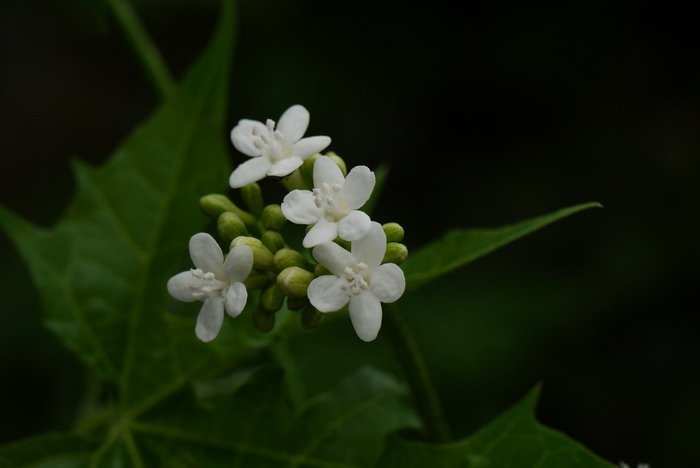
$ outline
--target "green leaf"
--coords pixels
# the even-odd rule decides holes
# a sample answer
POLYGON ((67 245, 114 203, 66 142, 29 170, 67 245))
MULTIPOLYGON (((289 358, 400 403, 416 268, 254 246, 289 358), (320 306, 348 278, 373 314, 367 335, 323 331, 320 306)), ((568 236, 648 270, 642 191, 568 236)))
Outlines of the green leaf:
POLYGON ((538 399, 539 388, 535 388, 522 400, 500 417, 471 437, 456 443, 440 446, 429 445, 417 442, 403 440, 398 437, 391 438, 380 461, 376 466, 385 467, 426 466, 484 468, 521 468, 526 467, 549 468, 611 468, 615 466, 597 457, 581 445, 559 432, 548 428, 538 423, 534 416, 535 407, 538 399))
POLYGON ((523 221, 512 225, 493 229, 457 229, 449 231, 441 238, 428 244, 410 255, 402 265, 407 280, 407 289, 415 289, 524 236, 540 229, 556 221, 587 209, 595 207, 601 207, 600 203, 590 202, 561 209, 552 213, 523 221))
MULTIPOLYGON (((200 195, 222 188, 229 171, 225 123, 229 66, 232 51, 234 19, 232 5, 225 3, 220 26, 207 50, 186 77, 175 95, 161 106, 149 120, 134 131, 103 167, 89 168, 79 162, 75 164, 77 192, 64 217, 51 229, 39 228, 0 208, 0 222, 25 259, 44 304, 46 325, 98 375, 116 389, 121 408, 142 411, 164 395, 177 389, 204 363, 212 360, 223 346, 205 346, 193 337, 197 305, 186 304, 185 313, 172 313, 176 303, 168 296, 165 285, 170 276, 184 269, 188 237, 206 226, 207 220, 198 208, 200 195)), ((244 338, 230 348, 237 352, 250 347, 244 338)))
POLYGON ((0 468, 20 468, 24 467, 39 468, 81 468, 87 466, 95 444, 77 436, 59 433, 49 433, 8 444, 0 447, 0 468))
POLYGON ((218 467, 241 466, 291 467, 321 466, 364 467, 374 463, 382 451, 387 435, 400 428, 417 426, 416 418, 405 402, 406 389, 391 376, 370 368, 363 368, 336 387, 311 399, 300 410, 293 409, 283 385, 283 375, 279 370, 267 368, 259 372, 230 397, 212 404, 198 404, 192 396, 184 393, 175 396, 166 404, 143 416, 141 421, 131 423, 131 428, 146 460, 156 467, 155 461, 174 464, 188 462, 196 466, 218 467))

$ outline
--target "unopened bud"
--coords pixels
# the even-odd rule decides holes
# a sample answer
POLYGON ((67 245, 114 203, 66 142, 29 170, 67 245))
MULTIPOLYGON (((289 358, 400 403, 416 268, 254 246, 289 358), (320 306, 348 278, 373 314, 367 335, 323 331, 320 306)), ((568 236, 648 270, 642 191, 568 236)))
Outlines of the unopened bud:
POLYGON ((306 296, 307 290, 310 283, 315 277, 314 274, 300 267, 292 266, 281 271, 277 278, 277 283, 284 293, 289 297, 294 298, 298 298, 306 296))
POLYGON ((351 250, 351 242, 343 239, 339 237, 338 237, 333 241, 337 244, 342 247, 346 250, 351 250))
POLYGON ((391 263, 400 264, 405 261, 408 255, 408 251, 407 247, 403 244, 394 242, 389 242, 383 259, 382 263, 391 263))
POLYGON ((290 310, 299 310, 309 304, 308 298, 304 297, 300 297, 302 298, 288 298, 287 301, 287 308, 290 310))
POLYGON ((229 242, 235 238, 241 236, 247 236, 248 234, 245 225, 237 214, 230 212, 224 212, 219 217, 217 223, 217 227, 219 235, 224 241, 229 242))
POLYGON ((243 283, 249 292, 254 290, 261 289, 267 285, 269 281, 268 276, 263 273, 252 272, 248 277, 243 283))
POLYGON ((259 301, 259 305, 265 310, 269 312, 277 312, 282 306, 285 296, 283 292, 276 283, 273 283, 261 293, 259 301))
POLYGON ((345 161, 339 156, 333 152, 329 152, 325 155, 328 156, 334 162, 337 164, 343 174, 343 176, 347 176, 347 167, 345 161))
POLYGON ((284 240, 282 236, 279 232, 268 230, 263 233, 261 237, 261 242, 273 253, 277 252, 279 249, 284 248, 285 244, 284 240))
POLYGON ((261 217, 261 221, 265 229, 277 231, 281 231, 286 221, 286 219, 281 209, 280 205, 276 204, 272 204, 264 207, 262 211, 261 217))
POLYGON ((324 266, 321 264, 317 264, 314 269, 314 273, 316 277, 318 277, 326 275, 332 275, 333 273, 324 266))
POLYGON ((316 308, 309 304, 302 312, 301 317, 301 321, 303 328, 307 329, 311 329, 317 327, 320 323, 324 315, 316 309, 316 308))
POLYGON ((260 307, 258 307, 253 314, 253 323, 256 329, 262 333, 267 333, 271 331, 274 327, 275 323, 275 312, 269 312, 260 307))
POLYGON ((387 238, 387 242, 402 242, 404 237, 404 229, 398 223, 392 222, 391 223, 387 223, 382 226, 387 238))
POLYGON ((310 188, 314 188, 313 173, 313 169, 315 162, 322 154, 318 153, 313 155, 306 159, 302 165, 298 170, 302 178, 305 185, 310 188))
POLYGON ((241 188, 241 196, 246 205, 253 214, 259 217, 263 209, 264 205, 261 188, 257 183, 253 182, 253 183, 246 185, 241 188))
POLYGON ((238 207, 227 197, 225 195, 217 194, 210 194, 200 198, 200 205, 203 211, 211 217, 214 218, 218 218, 223 212, 232 212, 239 216, 246 225, 256 225, 257 220, 254 216, 238 207))
POLYGON ((232 240, 230 247, 232 249, 239 245, 247 245, 252 249, 254 259, 253 264, 254 269, 270 270, 274 268, 274 256, 267 247, 265 247, 259 239, 253 237, 243 236, 239 236, 232 240))
POLYGON ((294 266, 302 268, 308 271, 313 271, 314 267, 309 260, 304 257, 301 253, 295 250, 287 248, 282 248, 275 253, 274 258, 275 267, 279 272, 289 267, 294 266))

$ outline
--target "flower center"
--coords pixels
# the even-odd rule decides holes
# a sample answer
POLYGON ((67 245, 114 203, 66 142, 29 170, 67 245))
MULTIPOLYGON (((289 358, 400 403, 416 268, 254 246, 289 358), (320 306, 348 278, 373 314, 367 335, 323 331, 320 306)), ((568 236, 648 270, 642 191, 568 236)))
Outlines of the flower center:
POLYGON ((284 138, 283 133, 275 129, 275 122, 269 118, 266 122, 266 130, 260 131, 258 127, 253 127, 252 134, 255 138, 253 141, 254 146, 261 151, 262 155, 267 156, 273 164, 287 158, 292 155, 292 146, 284 138))
POLYGON ((347 282, 341 286, 341 290, 346 291, 354 295, 358 295, 364 291, 369 290, 369 267, 364 263, 360 262, 346 267, 344 271, 344 278, 347 282))
POLYGON ((322 210, 325 218, 331 222, 337 222, 344 218, 349 212, 345 201, 341 195, 342 187, 338 184, 329 185, 328 183, 322 183, 320 187, 314 188, 313 192, 315 205, 322 210))
POLYGON ((189 285, 189 286, 192 291, 192 297, 196 300, 203 301, 213 296, 219 296, 223 297, 228 287, 226 283, 220 281, 215 278, 215 274, 211 272, 205 272, 200 269, 191 269, 190 271, 195 281, 189 285))

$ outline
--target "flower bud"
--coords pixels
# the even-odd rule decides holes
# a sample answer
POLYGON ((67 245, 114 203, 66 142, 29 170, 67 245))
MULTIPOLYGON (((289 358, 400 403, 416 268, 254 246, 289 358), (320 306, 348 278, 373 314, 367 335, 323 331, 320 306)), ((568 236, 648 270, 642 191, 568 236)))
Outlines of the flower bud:
POLYGON ((252 272, 248 277, 243 283, 248 291, 249 292, 254 290, 261 289, 267 285, 269 281, 268 276, 263 273, 252 272))
POLYGON ((254 259, 253 264, 254 269, 270 270, 274 268, 274 256, 267 247, 265 247, 259 239, 253 237, 239 236, 231 241, 230 250, 239 245, 247 245, 252 249, 254 259))
POLYGON ((342 247, 346 250, 350 251, 351 249, 351 242, 340 238, 341 237, 338 237, 333 241, 337 244, 342 247))
POLYGON ((302 178, 305 185, 310 188, 314 188, 313 175, 313 169, 316 159, 322 155, 318 153, 306 159, 302 165, 298 170, 302 178))
POLYGON ((265 229, 277 231, 281 231, 286 221, 286 219, 281 209, 280 205, 276 204, 272 204, 264 207, 262 211, 261 218, 262 223, 265 229))
POLYGON ((387 242, 402 242, 404 237, 404 229, 398 223, 392 222, 391 223, 387 223, 382 226, 387 238, 387 242))
POLYGON ((289 267, 294 266, 302 268, 308 271, 313 271, 314 267, 309 260, 305 258, 302 254, 295 250, 287 248, 282 248, 275 253, 274 258, 275 267, 279 272, 289 267))
POLYGON ((263 209, 264 205, 261 189, 258 183, 253 182, 253 183, 246 185, 241 188, 241 196, 246 205, 253 214, 259 217, 263 209))
POLYGON ((347 167, 345 161, 339 156, 333 152, 329 152, 325 155, 327 156, 334 162, 337 164, 345 178, 347 175, 347 167))
POLYGON ((253 314, 253 323, 256 329, 262 333, 267 333, 271 331, 274 327, 275 323, 275 312, 269 312, 260 307, 258 307, 253 314))
POLYGON ((285 247, 285 243, 282 235, 278 232, 269 230, 264 232, 261 237, 261 242, 273 253, 277 252, 280 249, 285 247))
POLYGON ((402 244, 394 242, 388 242, 387 247, 382 263, 391 263, 400 264, 405 261, 408 255, 408 250, 406 246, 402 244))
POLYGON ((306 296, 307 290, 310 283, 315 277, 314 274, 300 267, 292 266, 281 271, 277 278, 277 283, 282 290, 288 297, 295 298, 300 298, 306 296))
POLYGON ((288 298, 287 301, 287 308, 290 310, 299 310, 308 305, 309 303, 308 298, 304 297, 300 297, 302 298, 288 298))
POLYGON ((205 213, 213 218, 218 218, 223 212, 232 212, 239 216, 246 225, 256 225, 257 220, 254 216, 236 206, 229 198, 224 195, 218 194, 210 194, 200 198, 200 206, 205 213))
POLYGON ((241 236, 247 236, 248 234, 245 225, 238 215, 232 212, 224 212, 219 217, 217 223, 217 227, 219 235, 224 241, 229 242, 235 238, 241 236))
POLYGON ((259 304, 261 308, 269 312, 277 312, 282 306, 285 296, 283 292, 276 283, 273 283, 262 292, 260 296, 259 304))
POLYGON ((314 271, 315 276, 318 277, 328 275, 332 275, 333 273, 320 263, 315 266, 314 271))
POLYGON ((324 315, 316 309, 316 308, 309 304, 302 312, 301 317, 301 321, 303 328, 307 329, 311 329, 317 327, 320 323, 324 315))

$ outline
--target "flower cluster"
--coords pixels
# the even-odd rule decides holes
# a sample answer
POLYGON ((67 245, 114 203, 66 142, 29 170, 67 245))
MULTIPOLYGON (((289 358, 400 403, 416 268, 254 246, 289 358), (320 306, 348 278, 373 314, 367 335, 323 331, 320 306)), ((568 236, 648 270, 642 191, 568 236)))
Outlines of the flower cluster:
POLYGON ((229 179, 230 187, 238 189, 249 211, 242 209, 226 196, 217 194, 207 195, 200 200, 203 211, 217 219, 218 234, 223 241, 231 243, 226 258, 216 240, 210 234, 198 233, 191 238, 189 248, 195 268, 175 275, 168 282, 168 292, 176 299, 187 302, 203 301, 194 332, 201 341, 212 341, 223 327, 224 311, 235 318, 244 310, 250 292, 259 291, 252 320, 259 331, 268 332, 275 326, 275 314, 286 303, 288 310, 301 310, 301 322, 307 329, 316 326, 324 313, 338 311, 347 306, 356 333, 364 341, 374 341, 382 324, 382 304, 399 300, 405 289, 404 273, 398 265, 407 257, 407 249, 402 243, 404 230, 396 223, 379 224, 361 209, 370 198, 375 186, 375 175, 367 166, 357 166, 347 172, 345 162, 334 153, 318 154, 332 142, 328 136, 303 137, 309 124, 309 112, 300 104, 285 110, 278 123, 241 120, 232 130, 231 139, 235 148, 252 159, 236 167, 229 179), (258 181, 266 177, 278 178, 289 191, 282 203, 265 205, 258 181), (289 246, 281 231, 287 221, 308 227, 301 245, 310 250, 312 259, 289 246))

